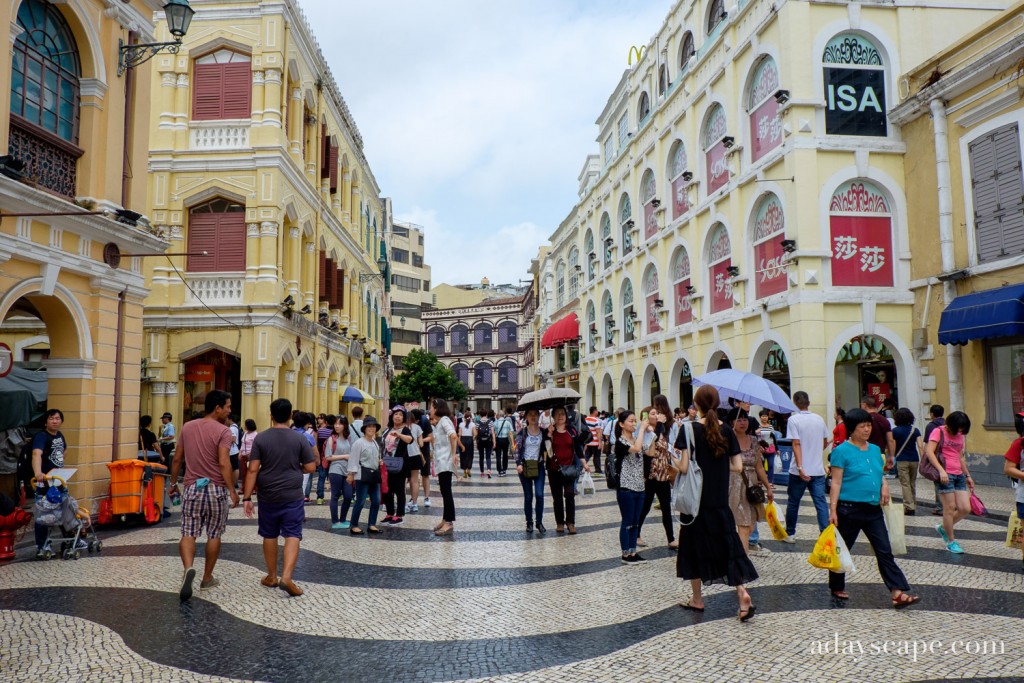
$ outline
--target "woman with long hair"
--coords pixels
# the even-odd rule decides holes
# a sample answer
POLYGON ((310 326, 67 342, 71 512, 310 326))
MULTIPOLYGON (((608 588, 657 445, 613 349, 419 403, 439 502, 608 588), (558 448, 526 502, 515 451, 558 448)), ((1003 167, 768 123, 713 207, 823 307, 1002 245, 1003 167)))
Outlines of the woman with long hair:
POLYGON ((644 439, 645 491, 639 520, 637 546, 644 547, 648 544, 642 541, 642 526, 652 508, 653 502, 657 497, 668 544, 671 551, 679 547, 675 539, 671 505, 671 491, 674 472, 671 468, 671 457, 667 438, 671 424, 665 419, 672 414, 666 411, 667 399, 660 407, 655 396, 655 404, 647 409, 647 432, 644 439))
POLYGON ((637 551, 641 516, 645 492, 645 486, 643 448, 644 436, 649 425, 645 418, 638 426, 636 416, 631 410, 623 410, 613 428, 614 444, 610 457, 614 459, 614 471, 619 472, 619 484, 616 494, 621 520, 619 537, 621 554, 621 561, 625 564, 636 564, 647 562, 637 551))
POLYGON ((701 591, 702 585, 725 584, 736 588, 739 621, 746 621, 754 616, 756 609, 744 585, 759 577, 741 542, 729 503, 730 472, 742 472, 743 463, 735 433, 718 419, 719 395, 714 387, 702 384, 695 393, 694 400, 700 417, 692 425, 693 442, 689 444, 688 429, 681 429, 675 445, 681 456, 673 464, 682 476, 688 474, 691 461, 696 461, 703 473, 703 485, 697 517, 680 528, 676 575, 691 582, 692 596, 682 607, 703 613, 705 606, 701 591))
POLYGON ((524 512, 526 519, 526 532, 533 533, 535 521, 537 531, 543 534, 546 530, 542 522, 544 506, 545 460, 546 445, 549 438, 548 432, 539 427, 539 411, 535 409, 526 411, 526 424, 516 437, 515 463, 524 495, 524 512))
POLYGON ((763 487, 768 501, 774 501, 774 495, 764 467, 764 452, 755 435, 751 433, 749 414, 741 408, 733 408, 729 414, 726 422, 732 427, 737 439, 743 464, 742 472, 730 472, 729 495, 730 508, 734 516, 742 545, 749 552, 751 535, 757 527, 757 522, 765 520, 765 510, 763 504, 749 500, 747 494, 749 488, 759 486, 763 487))
POLYGON ((337 416, 333 425, 332 433, 325 442, 324 447, 325 458, 328 463, 328 473, 331 494, 329 504, 332 523, 332 529, 350 529, 350 523, 347 519, 353 496, 353 487, 347 477, 349 466, 349 459, 352 447, 352 435, 347 418, 343 416, 337 416), (338 502, 340 496, 343 500, 339 514, 338 502))
POLYGON ((460 453, 460 466, 463 472, 462 478, 470 478, 473 466, 474 446, 478 431, 471 412, 468 409, 463 416, 463 421, 459 423, 459 433, 461 446, 460 453))
POLYGON ((443 502, 442 522, 435 526, 434 533, 439 536, 452 535, 454 526, 455 511, 452 487, 455 470, 454 456, 457 449, 458 438, 450 417, 451 413, 448 403, 443 399, 433 399, 430 406, 430 419, 433 429, 433 453, 436 474, 443 502))
POLYGON ((971 421, 963 411, 955 411, 946 417, 945 424, 930 431, 926 454, 941 475, 935 486, 941 500, 943 511, 943 521, 937 525, 936 530, 945 542, 947 550, 955 554, 964 554, 963 550, 955 538, 955 525, 970 514, 970 492, 975 486, 967 466, 965 451, 965 438, 971 427, 971 421))
POLYGON ((555 407, 552 412, 552 423, 548 429, 551 456, 548 460, 549 473, 549 485, 551 492, 557 533, 561 533, 567 529, 570 536, 577 533, 575 522, 575 487, 577 479, 583 471, 590 471, 590 467, 583 459, 583 449, 590 436, 589 432, 582 433, 567 422, 567 410, 563 407, 555 407), (575 471, 575 476, 565 474, 569 470, 575 471))

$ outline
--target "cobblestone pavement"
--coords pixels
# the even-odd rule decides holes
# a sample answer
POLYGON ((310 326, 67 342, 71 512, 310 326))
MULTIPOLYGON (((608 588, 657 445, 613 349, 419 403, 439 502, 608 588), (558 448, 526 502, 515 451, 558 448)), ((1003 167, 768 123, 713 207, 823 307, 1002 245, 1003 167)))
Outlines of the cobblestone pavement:
MULTIPOLYGON (((681 609, 689 585, 675 577, 675 555, 668 549, 657 510, 645 523, 647 565, 623 566, 618 560, 618 513, 613 494, 598 480, 598 494, 578 501, 578 535, 556 534, 548 495, 545 534, 526 534, 519 481, 508 478, 458 484, 456 536, 436 539, 429 531, 440 518, 440 505, 405 516, 406 523, 373 539, 331 530, 328 506, 310 505, 296 580, 307 592, 299 599, 257 585, 265 570, 255 524, 233 510, 216 573, 222 584, 179 604, 178 516, 151 528, 101 530, 104 550, 76 561, 32 562, 30 548, 0 571, 0 681, 337 681, 647 681, 722 682, 1024 680, 1018 649, 1024 621, 1020 551, 1004 548, 1005 521, 970 517, 957 528, 966 555, 948 554, 926 509, 907 519, 908 554, 897 558, 922 602, 901 612, 892 609, 865 540, 852 549, 858 568, 847 584, 852 597, 845 605, 830 598, 823 573, 805 561, 817 534, 809 498, 803 502, 795 547, 773 541, 762 523, 762 541, 773 553, 753 558, 761 578, 749 587, 758 613, 749 623, 738 623, 734 593, 722 587, 709 588, 703 615, 681 609)), ((985 499, 991 508, 1005 496, 995 491, 985 499)))

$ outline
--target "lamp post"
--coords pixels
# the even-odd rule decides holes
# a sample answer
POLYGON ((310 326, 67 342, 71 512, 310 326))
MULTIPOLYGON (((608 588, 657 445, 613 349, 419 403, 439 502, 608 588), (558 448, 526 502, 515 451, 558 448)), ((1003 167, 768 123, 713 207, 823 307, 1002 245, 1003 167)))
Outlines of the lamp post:
POLYGON ((169 31, 176 40, 168 42, 132 44, 125 44, 123 40, 119 40, 119 50, 118 77, 122 76, 127 69, 135 67, 147 61, 164 49, 173 54, 177 53, 187 32, 195 12, 189 5, 188 0, 169 0, 163 8, 168 26, 169 31))

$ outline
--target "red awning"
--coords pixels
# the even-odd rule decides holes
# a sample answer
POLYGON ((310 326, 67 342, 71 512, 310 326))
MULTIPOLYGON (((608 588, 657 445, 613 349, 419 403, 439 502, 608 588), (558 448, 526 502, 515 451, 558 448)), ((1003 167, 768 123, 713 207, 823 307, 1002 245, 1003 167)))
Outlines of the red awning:
POLYGON ((576 313, 571 314, 557 321, 550 326, 542 336, 541 344, 542 348, 553 348, 561 346, 568 342, 577 340, 579 336, 579 322, 576 313))

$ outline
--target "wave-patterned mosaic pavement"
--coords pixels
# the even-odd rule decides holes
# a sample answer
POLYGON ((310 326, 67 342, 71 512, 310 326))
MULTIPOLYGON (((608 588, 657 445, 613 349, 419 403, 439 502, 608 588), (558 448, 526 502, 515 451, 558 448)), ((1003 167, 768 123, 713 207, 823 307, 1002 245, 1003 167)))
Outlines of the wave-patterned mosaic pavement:
POLYGON ((429 532, 439 520, 440 507, 423 508, 377 538, 331 531, 328 506, 310 506, 296 580, 307 592, 299 599, 257 584, 265 572, 255 524, 233 510, 216 573, 222 584, 179 604, 178 518, 154 527, 102 534, 104 552, 77 561, 17 562, 0 568, 0 681, 265 681, 277 683, 320 681, 724 681, 851 681, 1024 680, 1019 648, 1024 621, 1020 552, 1004 548, 1005 523, 971 518, 959 526, 966 556, 946 552, 929 515, 907 518, 908 555, 897 558, 922 602, 901 612, 892 609, 865 541, 853 547, 859 570, 849 578, 850 599, 845 605, 831 600, 823 573, 805 562, 816 535, 812 508, 805 500, 795 546, 765 541, 773 553, 753 558, 762 578, 749 588, 759 612, 750 623, 737 622, 734 593, 719 587, 707 591, 707 612, 698 615, 677 606, 688 596, 688 585, 675 577, 675 557, 667 548, 657 510, 645 524, 647 565, 623 566, 617 556, 618 511, 612 493, 599 481, 598 495, 579 500, 576 536, 557 534, 548 498, 545 535, 526 533, 517 478, 458 483, 456 536, 437 538, 429 532))

